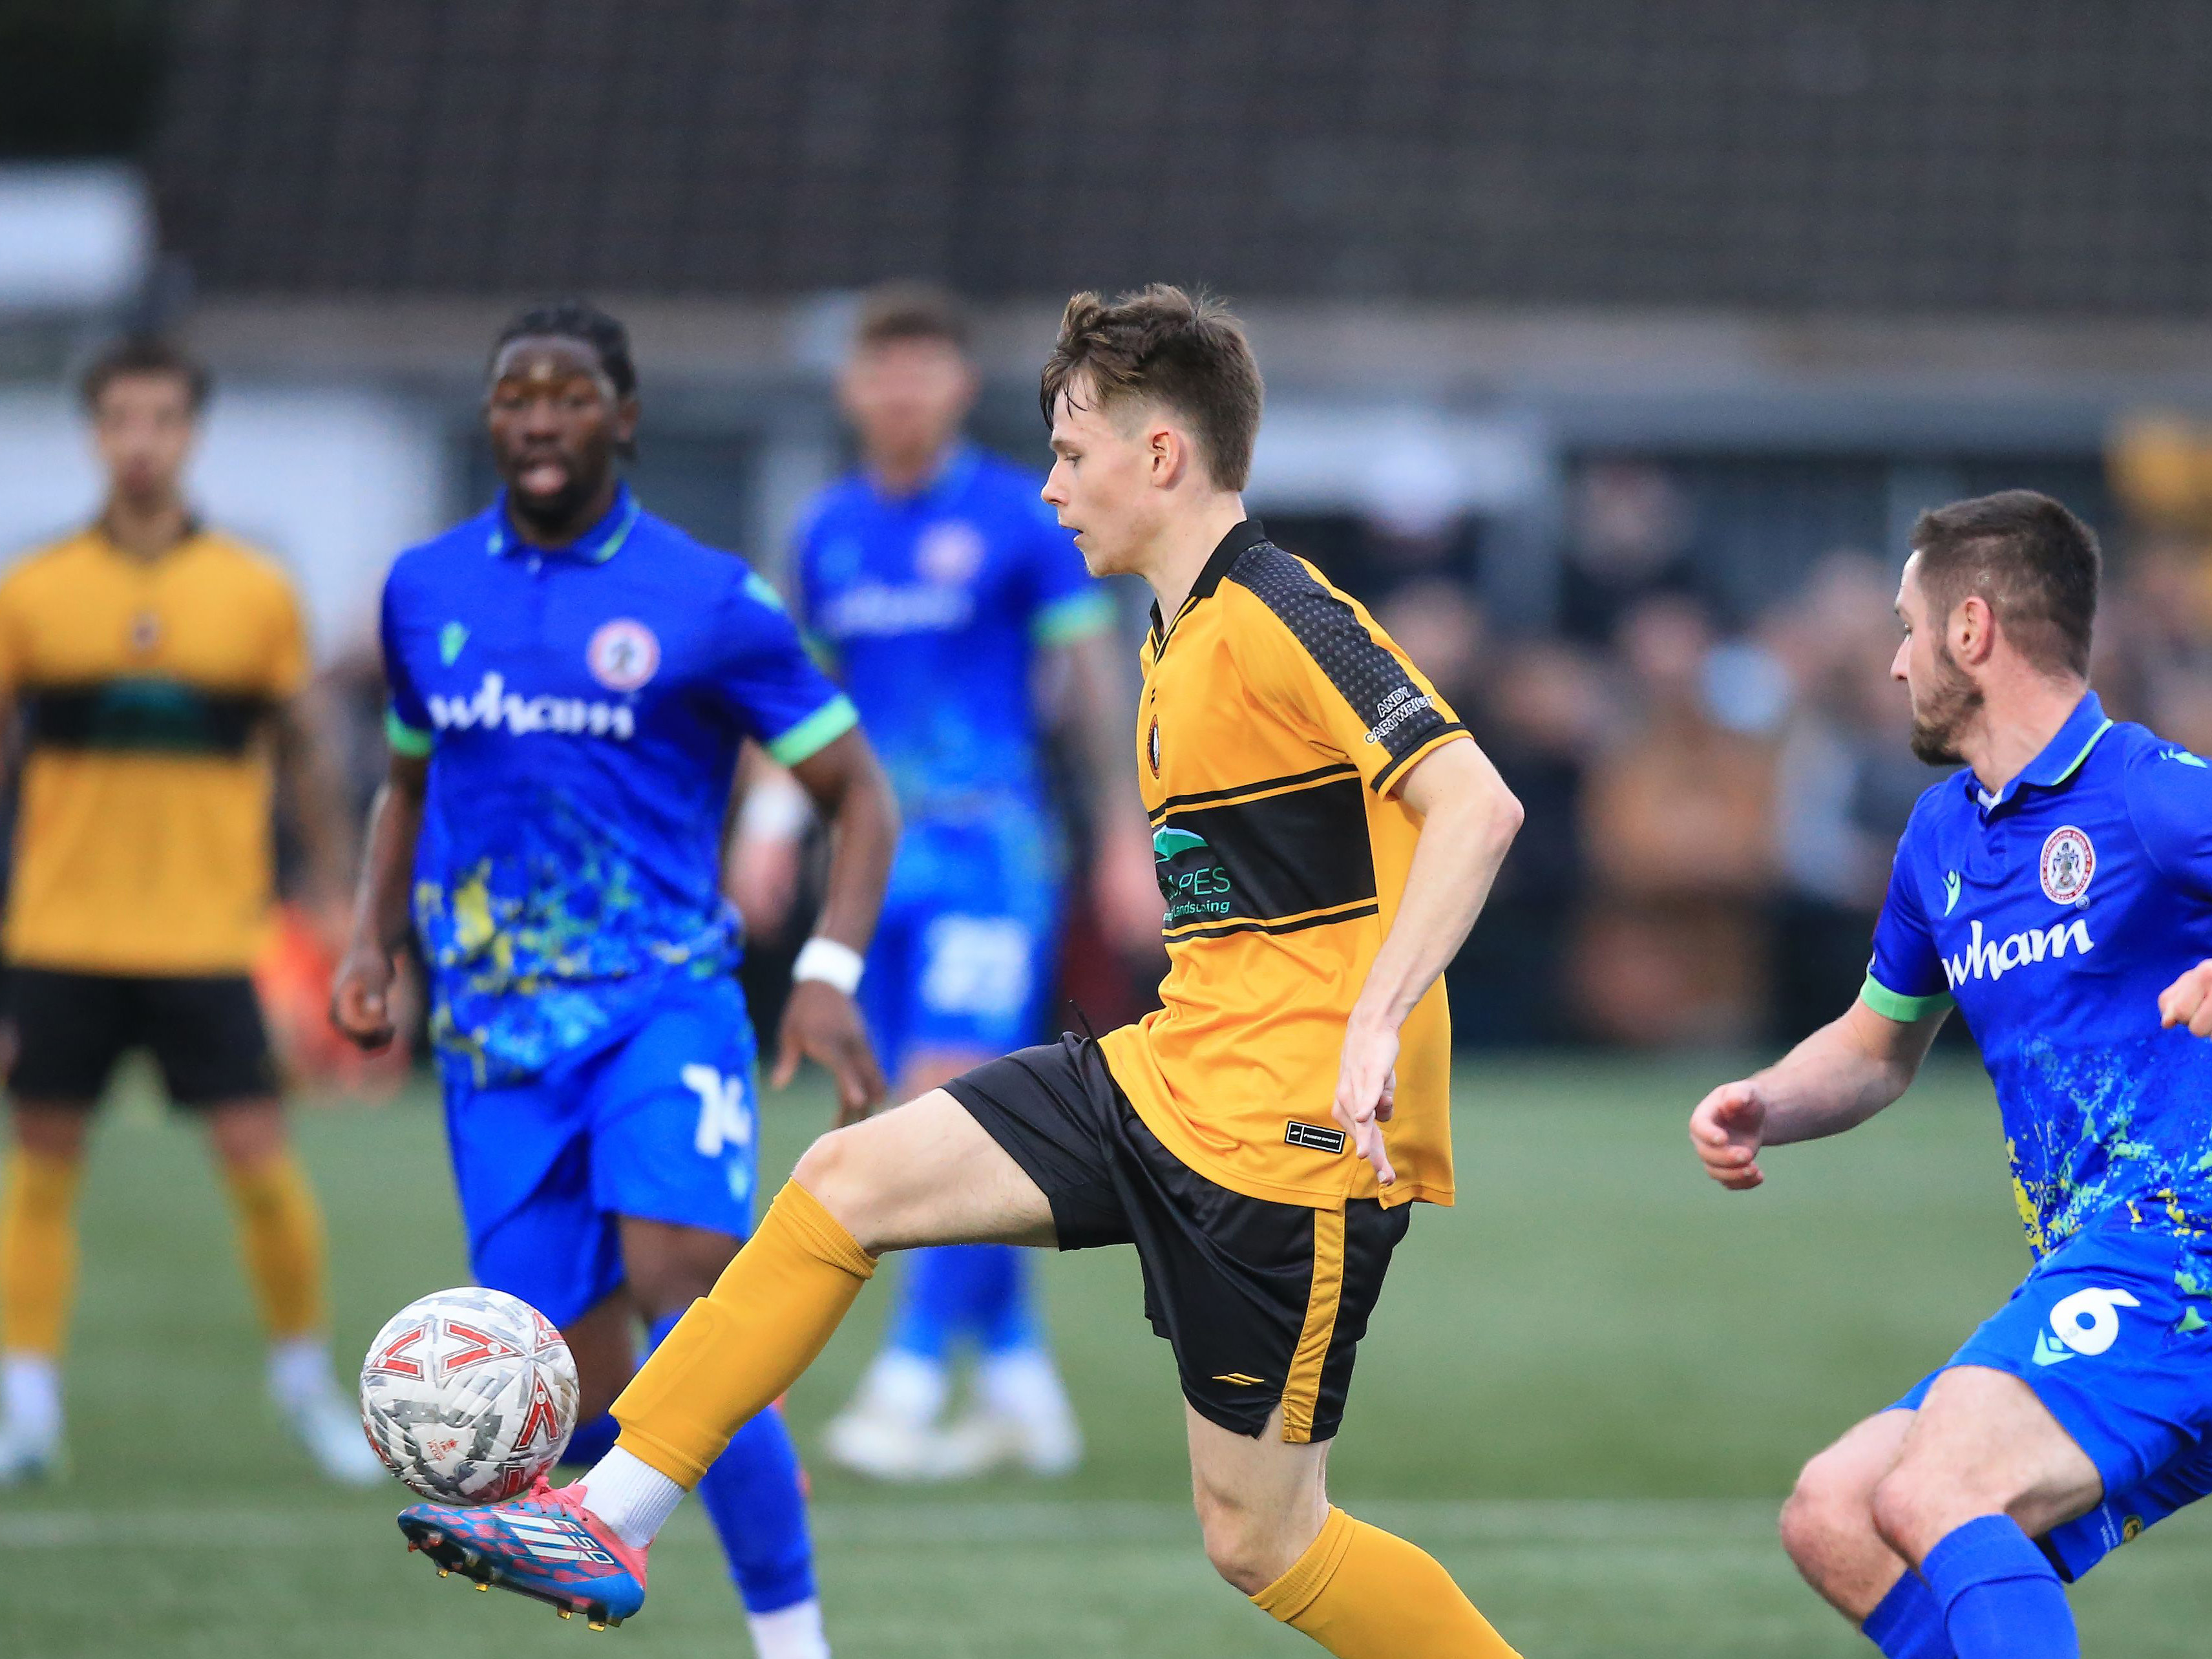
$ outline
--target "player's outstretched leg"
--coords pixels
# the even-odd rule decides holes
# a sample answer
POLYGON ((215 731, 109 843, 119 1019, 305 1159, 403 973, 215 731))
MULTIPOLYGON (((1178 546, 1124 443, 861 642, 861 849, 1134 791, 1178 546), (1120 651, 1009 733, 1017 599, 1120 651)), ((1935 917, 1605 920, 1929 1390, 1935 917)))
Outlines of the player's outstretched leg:
POLYGON ((1325 1491, 1328 1442, 1287 1443, 1279 1405, 1257 1437, 1224 1428, 1186 1406, 1195 1497, 1208 1556, 1222 1576, 1272 1616, 1304 1633, 1340 1659, 1519 1659, 1435 1559, 1406 1540, 1355 1519, 1329 1504, 1325 1491))
POLYGON ((473 1577, 572 1607, 598 1605, 607 1621, 630 1616, 643 1602, 647 1547, 688 1490, 696 1486, 740 1427, 780 1396, 818 1354, 887 1249, 984 1238, 1046 1243, 1053 1239, 1050 1206, 1035 1184, 951 1096, 935 1091, 920 1100, 817 1141, 708 1297, 696 1302, 615 1403, 621 1440, 579 1483, 556 1491, 540 1486, 524 1501, 458 1512, 421 1504, 402 1514, 401 1527, 419 1547, 432 1529, 473 1577))

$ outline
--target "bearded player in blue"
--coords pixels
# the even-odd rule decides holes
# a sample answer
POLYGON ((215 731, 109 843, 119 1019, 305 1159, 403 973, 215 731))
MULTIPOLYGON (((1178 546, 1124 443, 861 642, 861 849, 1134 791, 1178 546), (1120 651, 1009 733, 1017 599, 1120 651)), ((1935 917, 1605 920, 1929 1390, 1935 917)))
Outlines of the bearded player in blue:
MULTIPOLYGON (((526 312, 498 337, 485 408, 490 448, 507 487, 492 507, 398 558, 386 583, 382 625, 392 761, 373 813, 352 944, 333 991, 335 1022, 365 1047, 390 1042, 389 986, 410 913, 432 974, 433 1017, 454 1168, 477 1280, 527 1300, 562 1328, 577 1361, 585 1403, 570 1457, 590 1462, 613 1440, 606 1408, 634 1371, 638 1324, 653 1344, 710 1287, 752 1228, 757 1129, 754 1040, 738 985, 739 921, 720 890, 721 830, 742 744, 755 742, 790 769, 833 825, 836 848, 818 936, 801 955, 780 1037, 779 1085, 808 1055, 834 1073, 845 1118, 859 1117, 884 1091, 852 994, 878 908, 896 832, 895 808, 848 701, 813 667, 774 593, 740 561, 647 514, 617 474, 639 421, 635 373, 620 324, 573 304, 526 312)), ((780 1413, 769 1411, 735 1439, 700 1487, 733 1570, 761 1659, 827 1659, 798 1464, 780 1413)), ((401 1519, 412 1541, 465 1532, 483 1513, 419 1506, 401 1519)))
MULTIPOLYGON (((1127 697, 1115 684, 1112 605, 1037 495, 1036 479, 961 441, 977 386, 958 309, 938 290, 898 283, 866 297, 838 392, 860 447, 860 468, 811 505, 798 536, 791 580, 801 625, 853 697, 891 776, 906 828, 860 994, 878 1050, 908 1098, 1047 1033, 1064 903, 1059 836, 1044 775, 1043 738, 1057 708, 1069 711, 1089 791, 1107 927, 1157 951, 1161 907, 1142 811, 1127 788, 1127 697)), ((916 1251, 902 1279, 886 1344, 824 1443, 840 1463, 880 1479, 928 1479, 975 1473, 1002 1459, 1048 1474, 1073 1467, 1081 1441, 1048 1348, 1024 1251, 981 1243, 916 1251), (940 1432, 954 1358, 965 1348, 976 1357, 976 1407, 940 1432)), ((752 823, 734 860, 763 902, 790 887, 791 830, 752 823), (781 836, 783 856, 766 859, 754 842, 781 836)))
POLYGON ((1923 794, 1901 839, 1862 999, 1771 1069, 1712 1091, 1693 1113, 1691 1138, 1710 1175, 1735 1191, 1759 1184, 1761 1148, 1844 1132, 1899 1098, 1954 1006, 1967 1022, 1995 1085, 2033 1266, 2017 1291, 1937 1372, 1808 1463, 1782 1517, 1784 1544, 1808 1580, 1891 1659, 2072 1659, 2081 1650, 2063 1584, 2212 1485, 2212 769, 2141 726, 2114 723, 2086 684, 2100 562, 2091 532, 2055 501, 2014 490, 1923 514, 1897 600, 1905 634, 1893 672, 1910 689, 1916 754, 1966 769, 1923 794))

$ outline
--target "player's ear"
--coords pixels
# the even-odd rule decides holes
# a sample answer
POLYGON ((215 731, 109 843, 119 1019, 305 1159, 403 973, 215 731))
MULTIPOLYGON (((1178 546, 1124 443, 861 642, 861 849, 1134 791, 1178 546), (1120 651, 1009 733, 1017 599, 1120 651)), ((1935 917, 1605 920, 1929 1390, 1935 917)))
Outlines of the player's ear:
POLYGON ((613 424, 613 435, 618 450, 625 455, 634 453, 635 438, 641 416, 641 405, 639 398, 633 394, 622 398, 617 405, 613 424))
POLYGON ((1189 462, 1188 446, 1182 434, 1169 423, 1156 421, 1148 424, 1146 434, 1152 484, 1158 488, 1171 489, 1180 482, 1189 462))
POLYGON ((1992 609, 1986 599, 1979 594, 1969 594, 1954 610, 1949 626, 1949 641, 1954 654, 1963 663, 1980 664, 1987 659, 1994 647, 1996 638, 1996 623, 1992 609))

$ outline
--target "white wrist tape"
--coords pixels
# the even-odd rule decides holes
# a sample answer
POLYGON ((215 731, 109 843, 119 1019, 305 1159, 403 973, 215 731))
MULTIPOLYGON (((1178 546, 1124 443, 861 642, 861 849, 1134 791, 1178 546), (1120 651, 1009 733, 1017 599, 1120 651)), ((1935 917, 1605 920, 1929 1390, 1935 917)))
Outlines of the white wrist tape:
POLYGON ((820 981, 850 996, 855 992, 862 976, 863 958, 860 953, 844 944, 824 937, 809 938, 798 954, 793 968, 793 981, 820 981))

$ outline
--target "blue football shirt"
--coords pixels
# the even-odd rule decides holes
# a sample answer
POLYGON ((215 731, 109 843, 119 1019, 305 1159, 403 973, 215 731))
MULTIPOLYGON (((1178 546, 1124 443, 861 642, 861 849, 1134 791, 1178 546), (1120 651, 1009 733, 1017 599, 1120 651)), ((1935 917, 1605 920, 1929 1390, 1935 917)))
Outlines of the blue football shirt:
POLYGON ((2193 1233, 2212 1224, 2212 1043, 2160 1025, 2159 994, 2212 951, 2212 768, 2140 726, 2112 722, 2092 692, 2033 763, 1993 797, 1965 769, 1923 794, 1899 843, 1863 999, 1879 1013, 1910 1022, 1955 1003, 1978 1043, 1997 1092, 2019 1210, 2038 1256, 2103 1217, 2193 1233))
POLYGON ((502 498, 489 510, 398 556, 385 584, 381 627, 393 747, 429 758, 428 793, 415 866, 413 909, 434 981, 434 1036, 451 1057, 466 1060, 477 1086, 521 1081, 629 1029, 672 975, 705 978, 732 972, 741 948, 738 921, 720 890, 720 834, 741 742, 751 737, 787 765, 805 759, 857 723, 853 705, 815 668, 775 592, 735 555, 707 547, 643 509, 624 485, 607 516, 569 547, 540 550, 514 534, 502 498))
POLYGON ((828 653, 859 711, 910 823, 1041 809, 1043 793, 1033 683, 1038 649, 1106 628, 1113 617, 1109 597, 1090 579, 1071 538, 1038 497, 1036 480, 1011 465, 964 446, 953 452, 933 480, 911 496, 887 496, 860 474, 832 485, 814 504, 799 536, 794 568, 798 606, 805 629, 828 653))

